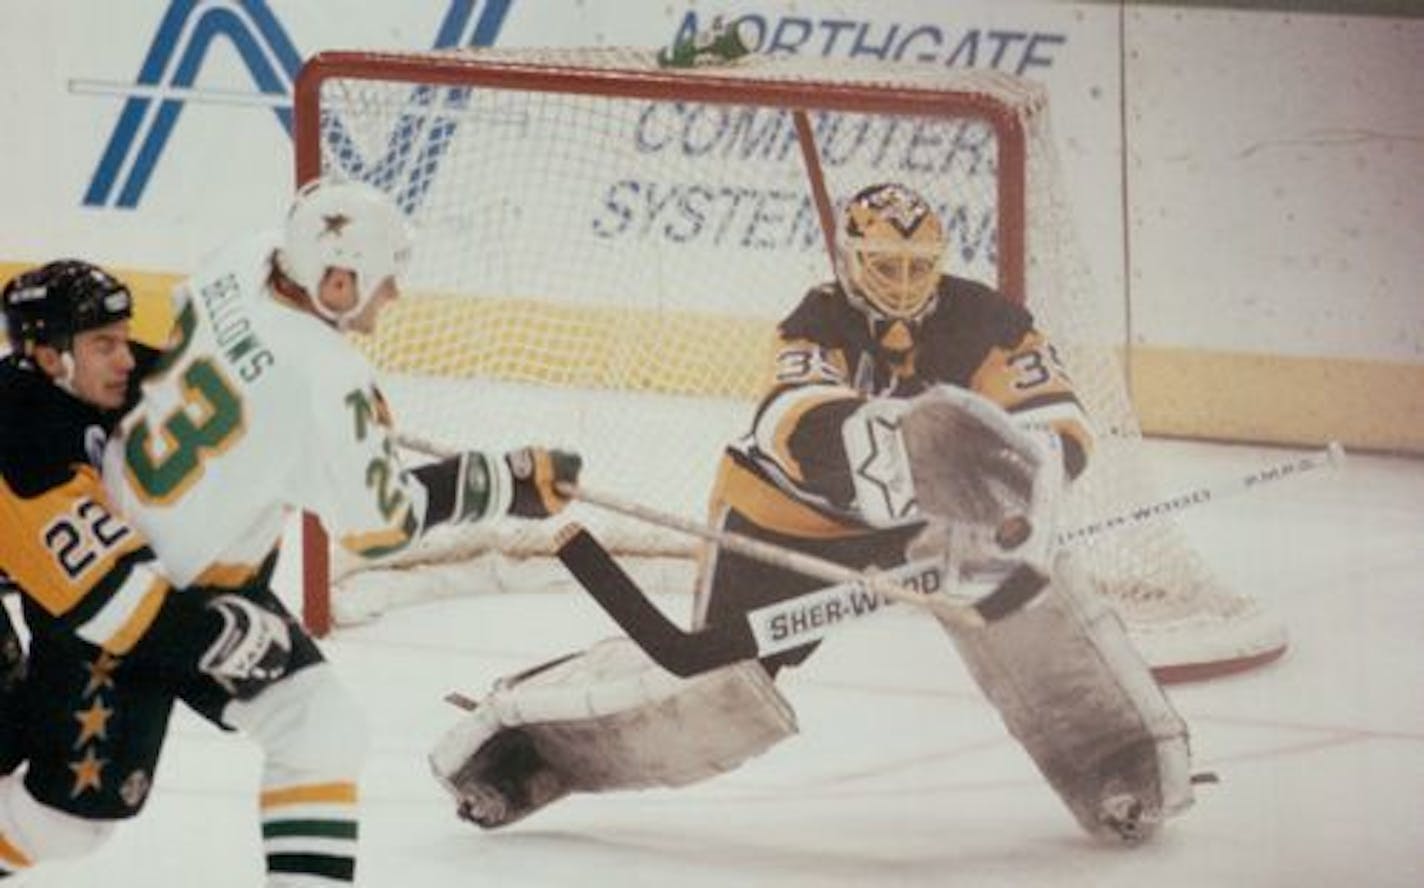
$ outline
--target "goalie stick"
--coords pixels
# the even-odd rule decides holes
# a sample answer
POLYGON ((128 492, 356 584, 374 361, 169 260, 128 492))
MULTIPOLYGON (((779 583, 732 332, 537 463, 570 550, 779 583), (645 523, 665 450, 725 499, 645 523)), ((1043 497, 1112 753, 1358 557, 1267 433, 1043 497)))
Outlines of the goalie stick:
MULTIPOLYGON (((856 581, 825 588, 746 612, 741 618, 688 633, 667 619, 588 531, 572 523, 560 531, 558 557, 595 600, 652 659, 668 671, 684 677, 745 659, 763 657, 817 640, 841 624, 879 613, 884 604, 856 581)), ((1234 478, 1200 486, 1152 504, 1141 506, 1059 535, 1060 544, 1067 545, 1190 509, 1202 504, 1343 464, 1345 452, 1336 441, 1325 448, 1234 478)), ((957 609, 975 614, 981 625, 1007 615, 1033 599, 1048 581, 1025 564, 1002 580, 990 593, 972 604, 956 603, 957 609)), ((924 561, 908 563, 884 575, 911 588, 933 593, 944 587, 943 565, 924 561)), ((582 491, 583 499, 648 521, 657 511, 607 495, 582 491)), ((729 534, 673 516, 663 516, 669 520, 654 522, 682 530, 691 523, 698 535, 721 543, 729 534)))
MULTIPOLYGON (((666 617, 615 561, 609 552, 584 528, 572 522, 559 531, 557 555, 584 588, 610 616, 659 666, 684 678, 743 660, 764 657, 821 639, 841 623, 876 614, 891 601, 876 593, 857 572, 846 570, 851 580, 748 611, 741 618, 687 633, 666 617)), ((1019 565, 1006 573, 1000 572, 991 591, 977 598, 958 600, 949 605, 961 623, 981 626, 1014 612, 1032 600, 1047 584, 1047 578, 1027 565, 1019 565)), ((883 575, 898 588, 927 596, 939 593, 947 583, 943 564, 933 559, 907 563, 883 575)))

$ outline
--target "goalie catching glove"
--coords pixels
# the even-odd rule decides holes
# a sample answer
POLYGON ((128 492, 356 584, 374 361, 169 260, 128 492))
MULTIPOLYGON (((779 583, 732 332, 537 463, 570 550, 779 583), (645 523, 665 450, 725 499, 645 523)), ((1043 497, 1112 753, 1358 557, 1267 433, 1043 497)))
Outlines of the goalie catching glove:
POLYGON ((952 560, 966 563, 1007 558, 1043 567, 1051 558, 1057 500, 1065 484, 1062 458, 1055 435, 1026 430, 998 405, 968 390, 941 384, 911 399, 868 399, 842 423, 842 435, 860 513, 871 525, 890 526, 921 519, 928 525, 911 554, 930 548, 947 551, 952 560))

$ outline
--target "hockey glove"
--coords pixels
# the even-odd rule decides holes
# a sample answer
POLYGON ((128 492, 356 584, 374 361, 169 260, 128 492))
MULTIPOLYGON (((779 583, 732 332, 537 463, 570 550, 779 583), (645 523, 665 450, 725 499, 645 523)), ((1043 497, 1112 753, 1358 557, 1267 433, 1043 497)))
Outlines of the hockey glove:
POLYGON ((527 447, 509 452, 505 456, 513 481, 513 494, 508 514, 533 519, 548 517, 561 511, 571 499, 559 489, 561 484, 576 485, 582 465, 581 457, 572 452, 534 447, 527 447))
POLYGON ((206 605, 221 617, 222 629, 198 662, 198 667, 223 686, 238 699, 245 701, 285 674, 292 648, 290 630, 282 617, 237 594, 221 594, 206 605))

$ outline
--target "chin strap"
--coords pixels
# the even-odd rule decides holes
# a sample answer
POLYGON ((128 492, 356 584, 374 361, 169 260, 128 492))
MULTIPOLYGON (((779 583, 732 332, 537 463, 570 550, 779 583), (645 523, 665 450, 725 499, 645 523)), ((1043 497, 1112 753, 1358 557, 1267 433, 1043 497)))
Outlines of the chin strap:
POLYGON ((317 296, 308 292, 289 278, 276 265, 275 260, 269 281, 269 288, 277 300, 315 317, 333 328, 344 332, 344 323, 322 305, 317 296))
POLYGON ((29 345, 23 352, 0 350, 0 357, 8 354, 12 355, 18 365, 25 369, 47 377, 57 386, 69 394, 78 397, 73 385, 76 369, 76 365, 72 353, 68 350, 55 349, 60 357, 63 372, 62 376, 50 376, 35 357, 33 346, 29 345))

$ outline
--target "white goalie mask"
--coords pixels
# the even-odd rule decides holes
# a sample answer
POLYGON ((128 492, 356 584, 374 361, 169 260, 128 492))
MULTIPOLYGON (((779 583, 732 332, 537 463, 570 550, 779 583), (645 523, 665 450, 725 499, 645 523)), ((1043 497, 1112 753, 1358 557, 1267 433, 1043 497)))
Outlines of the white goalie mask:
POLYGON ((385 193, 362 182, 316 179, 300 188, 289 210, 277 262, 283 274, 305 290, 315 311, 338 326, 360 314, 388 276, 399 278, 408 264, 412 240, 410 228, 404 216, 385 193), (329 268, 348 269, 355 275, 356 303, 343 311, 335 311, 319 299, 321 281, 329 268))
POLYGON ((844 290, 860 308, 883 318, 914 321, 931 308, 937 289, 945 243, 942 222, 921 195, 899 183, 883 183, 864 188, 850 199, 844 210, 837 235, 837 276, 844 290))

